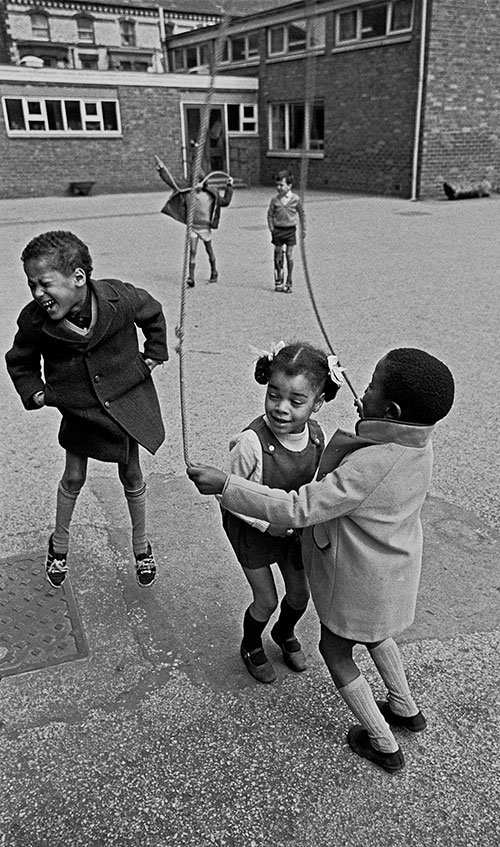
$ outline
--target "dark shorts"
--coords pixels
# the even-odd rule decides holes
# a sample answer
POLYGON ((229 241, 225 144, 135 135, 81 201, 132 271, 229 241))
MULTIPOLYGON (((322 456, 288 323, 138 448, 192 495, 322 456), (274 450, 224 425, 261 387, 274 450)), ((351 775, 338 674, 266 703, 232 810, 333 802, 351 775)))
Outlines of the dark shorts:
POLYGON ((260 531, 226 510, 222 508, 222 519, 224 529, 239 562, 246 569, 257 569, 270 566, 275 563, 280 567, 292 568, 296 570, 303 570, 300 537, 296 534, 290 537, 276 537, 260 531))
POLYGON ((284 227, 275 228, 272 233, 271 242, 276 246, 283 246, 281 245, 293 246, 297 244, 296 233, 296 226, 284 227))

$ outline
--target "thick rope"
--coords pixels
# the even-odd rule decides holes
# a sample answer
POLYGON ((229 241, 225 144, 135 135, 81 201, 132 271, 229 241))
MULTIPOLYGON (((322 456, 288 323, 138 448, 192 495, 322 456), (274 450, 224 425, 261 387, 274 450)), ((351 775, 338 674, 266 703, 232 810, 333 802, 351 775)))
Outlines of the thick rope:
MULTIPOLYGON (((188 435, 188 422, 185 383, 184 341, 185 336, 184 327, 185 322, 187 281, 189 276, 189 268, 190 250, 194 213, 194 202, 196 187, 200 182, 197 177, 201 170, 201 165, 208 132, 210 112, 210 107, 215 88, 215 78, 221 61, 224 42, 230 19, 227 14, 224 18, 215 43, 213 67, 207 96, 202 109, 198 144, 191 177, 191 186, 187 199, 187 215, 183 267, 179 323, 176 329, 176 335, 179 340, 176 350, 179 356, 179 375, 181 422, 183 450, 184 459, 186 466, 190 466, 188 435)), ((206 182, 215 173, 221 173, 217 171, 208 175, 202 182, 206 182)))
MULTIPOLYGON (((311 124, 316 87, 316 57, 309 53, 306 60, 305 89, 305 96, 304 137, 301 156, 300 179, 300 187, 299 191, 302 202, 305 206, 305 199, 308 177, 308 169, 309 165, 308 152, 310 144, 311 124)), ((314 294, 308 267, 306 245, 303 231, 300 226, 299 243, 304 276, 312 307, 322 334, 332 355, 337 355, 331 343, 320 314, 314 294)), ((358 395, 343 368, 343 376, 355 399, 359 400, 358 395)), ((306 7, 313 4, 308 0, 306 7)))

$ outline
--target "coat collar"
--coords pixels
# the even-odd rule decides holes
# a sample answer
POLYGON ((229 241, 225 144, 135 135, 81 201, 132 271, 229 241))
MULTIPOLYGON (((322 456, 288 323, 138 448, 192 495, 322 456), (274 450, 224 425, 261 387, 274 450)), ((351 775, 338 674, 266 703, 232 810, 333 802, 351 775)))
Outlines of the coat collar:
MULTIPOLYGON (((119 296, 114 287, 110 284, 111 280, 104 279, 96 281, 91 279, 89 283, 89 287, 97 302, 97 322, 93 333, 88 342, 89 348, 98 343, 106 332, 116 313, 114 302, 118 300, 119 296)), ((68 334, 61 321, 51 321, 41 307, 37 306, 33 321, 34 326, 51 337, 69 343, 74 343, 81 346, 83 338, 75 336, 74 340, 68 338, 68 334)))
POLYGON ((373 443, 386 443, 390 442, 399 444, 403 446, 419 448, 425 447, 431 438, 434 429, 434 425, 425 425, 408 423, 386 419, 362 419, 357 422, 355 429, 357 435, 373 443))

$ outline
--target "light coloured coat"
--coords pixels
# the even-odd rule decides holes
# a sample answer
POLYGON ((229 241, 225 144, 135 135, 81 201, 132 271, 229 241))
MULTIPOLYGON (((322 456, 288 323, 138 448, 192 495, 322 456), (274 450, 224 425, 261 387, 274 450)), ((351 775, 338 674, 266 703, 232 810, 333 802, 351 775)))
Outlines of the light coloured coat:
POLYGON ((306 527, 303 536, 303 560, 309 578, 313 600, 321 622, 334 633, 346 639, 369 643, 397 635, 410 626, 414 618, 421 567, 423 538, 420 514, 431 480, 433 456, 431 436, 434 427, 408 424, 390 420, 365 419, 358 422, 355 435, 340 430, 336 432, 324 451, 315 481, 291 492, 268 488, 232 475, 228 479, 222 495, 222 507, 288 527, 306 527))

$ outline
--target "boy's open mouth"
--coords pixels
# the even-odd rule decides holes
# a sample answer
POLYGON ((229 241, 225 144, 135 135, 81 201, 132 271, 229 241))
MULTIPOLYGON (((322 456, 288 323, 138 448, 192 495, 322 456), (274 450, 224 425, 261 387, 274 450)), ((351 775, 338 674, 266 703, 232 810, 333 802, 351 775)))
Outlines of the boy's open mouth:
POLYGON ((50 311, 53 307, 57 305, 55 301, 51 299, 52 300, 47 300, 40 304, 42 307, 48 311, 50 311))

